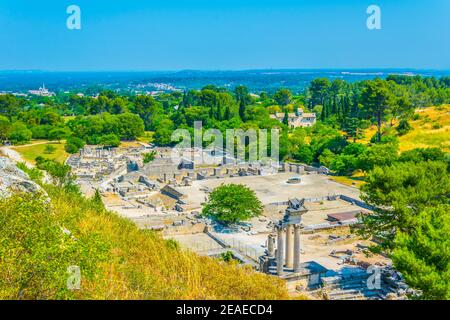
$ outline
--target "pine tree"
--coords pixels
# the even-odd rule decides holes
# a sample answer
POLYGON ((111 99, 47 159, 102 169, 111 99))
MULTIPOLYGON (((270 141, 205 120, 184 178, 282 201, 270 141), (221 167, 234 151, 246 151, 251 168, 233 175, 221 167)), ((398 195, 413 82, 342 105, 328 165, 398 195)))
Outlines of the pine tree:
POLYGON ((239 114, 243 122, 244 120, 245 122, 245 104, 243 100, 240 100, 239 110, 239 114))
POLYGON ((228 105, 225 110, 224 119, 225 120, 230 120, 230 108, 228 105))
POLYGON ((92 199, 92 202, 96 208, 98 208, 105 209, 103 201, 101 195, 99 191, 99 189, 96 189, 95 193, 92 199))
POLYGON ((283 124, 288 125, 289 125, 289 116, 288 111, 289 110, 285 109, 285 112, 283 120, 283 124))

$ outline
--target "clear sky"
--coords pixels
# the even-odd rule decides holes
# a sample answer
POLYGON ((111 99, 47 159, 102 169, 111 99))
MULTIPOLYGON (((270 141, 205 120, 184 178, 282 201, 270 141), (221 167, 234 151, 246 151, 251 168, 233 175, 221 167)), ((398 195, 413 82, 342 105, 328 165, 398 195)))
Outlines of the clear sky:
POLYGON ((269 68, 393 68, 450 69, 450 0, 442 0, 220 0, 32 0, 0 0, 0 70, 34 69, 55 71, 138 70, 142 71, 191 69, 218 70, 269 68), (381 7, 382 30, 369 30, 366 26, 366 8, 373 3, 381 7), (66 26, 66 8, 74 3, 81 8, 82 30, 68 30, 66 26))

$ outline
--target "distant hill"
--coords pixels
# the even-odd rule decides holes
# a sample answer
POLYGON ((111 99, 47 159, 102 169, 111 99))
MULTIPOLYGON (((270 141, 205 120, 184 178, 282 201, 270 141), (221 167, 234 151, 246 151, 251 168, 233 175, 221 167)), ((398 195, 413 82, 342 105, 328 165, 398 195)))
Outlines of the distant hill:
POLYGON ((33 71, 0 71, 0 91, 25 91, 38 88, 44 84, 50 91, 84 90, 90 87, 97 87, 127 90, 131 89, 148 90, 159 90, 169 85, 182 90, 187 89, 198 89, 210 84, 223 87, 232 88, 238 85, 245 85, 255 92, 264 91, 272 92, 281 87, 288 88, 295 92, 300 91, 307 87, 312 79, 325 77, 331 80, 340 79, 352 82, 380 77, 384 78, 390 74, 399 74, 429 76, 434 76, 438 77, 450 75, 450 71, 415 70, 409 69, 289 69, 280 70, 274 69, 262 69, 260 70, 223 71, 208 71, 194 70, 146 72, 55 72, 33 71))

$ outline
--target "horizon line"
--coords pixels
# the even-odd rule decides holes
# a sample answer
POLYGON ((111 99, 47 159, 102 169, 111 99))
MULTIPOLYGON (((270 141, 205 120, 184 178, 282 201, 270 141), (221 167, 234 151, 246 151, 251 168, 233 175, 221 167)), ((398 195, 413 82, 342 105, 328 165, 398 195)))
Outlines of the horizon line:
POLYGON ((137 70, 116 69, 104 70, 59 70, 37 69, 0 69, 0 72, 13 72, 46 73, 96 73, 125 73, 123 72, 132 73, 159 73, 198 72, 238 72, 261 71, 335 71, 343 71, 347 70, 356 71, 360 70, 371 71, 386 71, 390 70, 409 71, 440 71, 449 72, 450 70, 445 68, 440 69, 436 68, 420 68, 398 67, 348 67, 350 68, 342 67, 334 67, 328 68, 263 68, 223 69, 169 69, 153 70, 149 69, 137 70))

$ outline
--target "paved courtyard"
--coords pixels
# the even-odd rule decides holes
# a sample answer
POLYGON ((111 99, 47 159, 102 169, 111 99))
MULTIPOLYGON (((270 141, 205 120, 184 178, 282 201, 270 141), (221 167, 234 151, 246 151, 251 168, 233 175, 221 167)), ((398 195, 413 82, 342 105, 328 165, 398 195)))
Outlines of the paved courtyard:
POLYGON ((328 176, 315 174, 300 176, 303 181, 299 184, 287 184, 288 178, 297 177, 298 175, 294 173, 278 173, 280 174, 265 176, 252 176, 199 180, 193 182, 192 186, 179 188, 187 195, 186 201, 193 207, 200 208, 208 193, 202 190, 206 187, 211 190, 218 186, 231 183, 238 184, 243 184, 254 190, 258 197, 265 205, 276 202, 283 202, 293 198, 308 198, 321 197, 334 194, 343 194, 359 200, 359 189, 352 187, 343 185, 330 180, 328 176))

